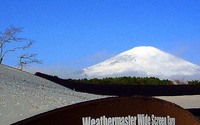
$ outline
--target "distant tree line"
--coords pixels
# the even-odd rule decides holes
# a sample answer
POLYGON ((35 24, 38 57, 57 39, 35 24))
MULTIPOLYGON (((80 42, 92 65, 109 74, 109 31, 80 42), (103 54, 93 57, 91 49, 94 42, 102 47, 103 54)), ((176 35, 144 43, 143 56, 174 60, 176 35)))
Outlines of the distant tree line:
MULTIPOLYGON (((109 77, 100 79, 96 78, 90 79, 85 78, 83 79, 62 79, 57 76, 53 76, 38 72, 36 72, 35 75, 48 79, 55 82, 75 83, 81 83, 98 84, 102 84, 119 85, 174 85, 174 82, 170 80, 167 79, 161 80, 159 78, 153 77, 126 77, 128 76, 120 77, 109 77)), ((200 80, 193 80, 185 82, 183 82, 179 80, 175 80, 175 81, 177 84, 178 85, 200 85, 200 80)))
POLYGON ((83 78, 85 79, 73 80, 73 81, 81 83, 85 83, 100 84, 112 84, 129 85, 173 85, 173 82, 169 80, 160 80, 159 78, 153 77, 129 77, 123 76, 125 77, 114 77, 116 78, 110 77, 100 79, 96 78, 90 79, 83 78))
POLYGON ((200 85, 200 80, 191 80, 193 81, 188 81, 188 84, 191 85, 200 85))
POLYGON ((101 95, 106 95, 127 96, 139 95, 146 96, 167 96, 188 95, 196 95, 200 94, 200 84, 198 85, 197 86, 195 82, 199 83, 199 81, 191 81, 191 83, 195 83, 195 84, 181 84, 173 85, 173 82, 168 80, 159 80, 158 78, 152 77, 148 78, 130 77, 120 77, 112 78, 96 79, 98 78, 90 79, 64 79, 60 78, 57 76, 50 75, 38 72, 35 75, 46 79, 68 88, 79 92, 83 92, 101 95))

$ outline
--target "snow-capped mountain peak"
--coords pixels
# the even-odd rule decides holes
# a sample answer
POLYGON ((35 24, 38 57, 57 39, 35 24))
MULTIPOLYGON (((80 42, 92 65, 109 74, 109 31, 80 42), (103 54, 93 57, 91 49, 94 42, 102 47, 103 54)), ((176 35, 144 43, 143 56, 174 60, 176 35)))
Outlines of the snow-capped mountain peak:
POLYGON ((181 79, 179 78, 190 79, 194 77, 195 76, 199 76, 196 74, 200 74, 200 66, 198 66, 175 56, 160 50, 154 47, 148 46, 142 46, 140 47, 136 47, 127 51, 123 52, 116 56, 105 61, 87 68, 83 69, 83 74, 89 77, 90 78, 96 77, 100 78, 105 77, 128 76, 150 77, 157 77, 163 79, 181 79))

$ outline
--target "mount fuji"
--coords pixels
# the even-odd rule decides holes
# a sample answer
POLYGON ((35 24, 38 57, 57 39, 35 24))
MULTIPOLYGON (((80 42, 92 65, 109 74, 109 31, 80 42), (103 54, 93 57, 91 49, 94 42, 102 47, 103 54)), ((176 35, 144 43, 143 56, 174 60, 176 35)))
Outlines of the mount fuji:
POLYGON ((171 79, 169 80, 182 79, 187 80, 200 79, 200 66, 194 64, 184 60, 180 58, 165 52, 154 47, 148 46, 139 46, 141 47, 136 47, 127 51, 123 52, 118 55, 100 63, 83 69, 82 71, 82 75, 89 78, 95 78, 114 77, 127 76, 146 77, 157 77, 161 79, 171 79))

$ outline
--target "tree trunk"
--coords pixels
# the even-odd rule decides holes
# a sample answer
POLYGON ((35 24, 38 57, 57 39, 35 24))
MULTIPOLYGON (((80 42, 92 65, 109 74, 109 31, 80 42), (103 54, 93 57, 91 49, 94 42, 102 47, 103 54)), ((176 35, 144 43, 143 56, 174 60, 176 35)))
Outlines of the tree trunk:
POLYGON ((3 58, 0 58, 0 64, 2 64, 3 58))

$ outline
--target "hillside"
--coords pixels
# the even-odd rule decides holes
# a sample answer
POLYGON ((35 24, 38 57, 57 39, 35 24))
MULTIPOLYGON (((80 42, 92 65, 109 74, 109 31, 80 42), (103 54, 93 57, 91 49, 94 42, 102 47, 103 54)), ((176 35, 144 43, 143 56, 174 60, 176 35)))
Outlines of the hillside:
POLYGON ((3 125, 7 125, 35 115, 44 112, 61 107, 74 104, 80 102, 86 101, 94 99, 103 98, 103 96, 99 96, 90 94, 76 92, 74 91, 54 83, 26 72, 20 71, 16 69, 2 65, 0 65, 0 120, 0 124, 3 125))

